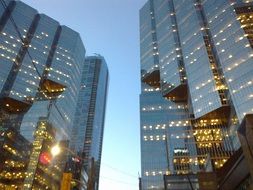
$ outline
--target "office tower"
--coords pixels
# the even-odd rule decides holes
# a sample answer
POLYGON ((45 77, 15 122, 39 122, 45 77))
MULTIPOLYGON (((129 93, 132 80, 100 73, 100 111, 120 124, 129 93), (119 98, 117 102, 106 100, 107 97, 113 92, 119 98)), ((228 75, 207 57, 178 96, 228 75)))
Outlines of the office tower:
MULTIPOLYGON (((65 26, 60 26, 58 22, 42 14, 38 14, 37 11, 21 2, 12 1, 8 1, 9 3, 3 11, 1 34, 1 54, 3 62, 1 65, 1 102, 3 106, 3 111, 9 111, 10 115, 22 115, 28 111, 21 125, 21 132, 25 137, 29 138, 25 130, 34 131, 34 126, 30 125, 38 122, 31 121, 29 116, 31 111, 37 117, 38 109, 49 106, 49 101, 53 102, 52 105, 52 114, 57 116, 50 118, 56 127, 61 126, 59 130, 66 136, 69 132, 72 125, 74 112, 77 100, 78 90, 77 86, 79 86, 82 67, 84 63, 85 51, 82 42, 78 33, 65 26), (65 101, 66 98, 70 101, 65 101)), ((43 116, 46 113, 39 113, 43 116)), ((28 132, 31 136, 33 134, 28 132)))
POLYGON ((77 169, 73 177, 81 181, 85 181, 83 174, 86 170, 90 175, 91 171, 91 161, 94 157, 95 167, 95 177, 94 177, 96 185, 95 189, 98 189, 100 167, 103 138, 106 103, 108 83, 108 71, 106 61, 101 55, 97 55, 93 56, 86 57, 84 68, 82 74, 81 83, 74 123, 75 123, 72 134, 71 149, 75 151, 82 159, 82 166, 79 171, 77 169))
MULTIPOLYGON (((249 0, 221 0, 217 1, 211 0, 149 0, 140 11, 140 43, 142 92, 140 96, 141 136, 142 189, 164 189, 163 174, 176 176, 190 174, 211 169, 215 171, 222 167, 235 151, 241 147, 237 135, 237 130, 245 115, 253 111, 252 93, 253 53, 252 46, 253 2, 249 0)), ((179 188, 178 184, 172 186, 168 189, 175 189, 179 188)), ((189 188, 188 182, 184 188, 189 188)), ((197 189, 198 184, 193 183, 197 189)))
MULTIPOLYGON (((25 177, 25 184, 24 189, 39 187, 45 189, 55 185, 49 176, 54 174, 54 168, 49 173, 51 167, 41 165, 40 160, 43 150, 49 152, 51 144, 64 140, 70 140, 81 79, 81 75, 85 59, 85 49, 78 33, 65 26, 61 26, 58 22, 43 14, 39 14, 36 10, 19 1, 0 0, 0 57, 1 61, 0 68, 0 124, 3 134, 13 128, 32 143, 30 152, 32 153, 28 161, 28 165, 27 172, 22 172, 18 175, 25 177), (40 172, 34 173, 39 168, 40 172), (46 145, 42 146, 42 140, 46 145)), ((9 156, 7 162, 15 163, 15 157, 9 156)), ((23 152, 19 153, 17 150, 17 156, 22 157, 23 152)), ((60 155, 53 159, 58 159, 62 156, 60 155)), ((13 174, 18 172, 12 170, 13 174)), ((13 142, 13 147, 17 142, 13 142)), ((9 141, 10 148, 12 148, 9 141)))

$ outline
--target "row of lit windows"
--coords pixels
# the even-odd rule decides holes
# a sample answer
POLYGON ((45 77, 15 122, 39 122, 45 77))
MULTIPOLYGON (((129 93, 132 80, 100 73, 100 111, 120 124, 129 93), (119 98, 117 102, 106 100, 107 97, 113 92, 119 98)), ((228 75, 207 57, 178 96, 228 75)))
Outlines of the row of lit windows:
MULTIPOLYGON (((215 15, 211 15, 213 16, 213 21, 211 18, 209 22, 210 23, 212 23, 216 18, 217 20, 219 16, 220 18, 225 11, 226 13, 226 9, 229 9, 231 5, 232 7, 234 4, 234 2, 231 2, 230 5, 226 5, 228 6, 221 11, 219 11, 219 13, 215 15)), ((218 10, 219 8, 220 7, 216 7, 215 10, 218 10)))
POLYGON ((144 141, 149 141, 147 140, 151 141, 155 141, 166 140, 166 135, 157 135, 155 136, 151 135, 149 136, 143 136, 144 141))
POLYGON ((166 128, 166 124, 160 124, 162 125, 157 124, 159 125, 153 126, 152 125, 148 126, 144 125, 143 128, 143 129, 147 130, 146 129, 152 130, 153 129, 165 129, 166 128))
POLYGON ((154 88, 156 89, 152 88, 145 88, 144 91, 147 92, 160 91, 160 88, 154 88))
POLYGON ((209 119, 201 120, 193 126, 197 127, 204 127, 212 125, 221 125, 222 124, 222 120, 215 118, 211 119, 209 119))
POLYGON ((10 93, 11 95, 16 96, 20 98, 26 98, 28 101, 28 99, 32 101, 35 99, 33 97, 29 97, 26 95, 21 93, 14 90, 11 90, 10 93))
POLYGON ((0 173, 0 175, 1 179, 5 179, 3 178, 8 179, 21 179, 25 178, 26 175, 27 177, 27 172, 10 172, 4 171, 0 173))
MULTIPOLYGON (((166 135, 148 135, 150 136, 144 135, 143 137, 144 141, 157 141, 164 140, 162 141, 166 140, 166 135)), ((189 139, 195 137, 191 135, 187 135, 183 133, 183 134, 178 135, 174 134, 172 134, 171 133, 170 138, 177 139, 187 139, 187 138, 189 139)))
MULTIPOLYGON (((17 51, 15 51, 6 47, 7 46, 0 45, 0 49, 4 50, 15 55, 16 56, 17 55, 17 51)), ((15 47, 14 43, 13 46, 14 47, 15 47)))
POLYGON ((196 158, 194 159, 190 157, 183 157, 179 158, 175 158, 173 159, 173 163, 176 164, 180 165, 181 164, 183 165, 187 164, 202 165, 206 163, 206 159, 205 158, 199 159, 201 158, 196 158))
MULTIPOLYGON (((159 68, 159 66, 157 65, 155 65, 153 66, 147 70, 147 73, 151 73, 155 70, 159 68)), ((146 75, 144 74, 141 76, 144 77, 146 75)))
POLYGON ((151 107, 144 107, 143 106, 142 111, 156 111, 161 110, 176 109, 187 109, 187 108, 186 104, 185 106, 183 105, 180 105, 176 106, 165 106, 151 107))
POLYGON ((3 57, 9 60, 14 62, 15 61, 15 57, 11 57, 2 53, 1 55, 0 53, 1 57, 3 57))
MULTIPOLYGON (((175 127, 183 126, 187 126, 191 123, 187 120, 185 121, 173 121, 169 122, 169 127, 170 127, 177 126, 175 127)), ((143 128, 145 130, 149 130, 158 129, 156 130, 161 129, 165 129, 167 125, 165 124, 158 124, 156 125, 148 125, 150 126, 144 125, 143 128)))
MULTIPOLYGON (((70 78, 70 76, 58 70, 55 71, 55 72, 68 78, 70 78)), ((12 57, 7 56, 4 54, 0 54, 3 58, 4 57, 9 60, 14 61, 15 61, 15 58, 10 58, 12 57)), ((24 71, 21 69, 18 70, 21 71, 26 74, 28 74, 28 72, 24 70, 24 71)), ((39 62, 35 60, 33 60, 34 65, 35 64, 39 64, 39 62)), ((36 69, 29 65, 28 68, 33 69, 35 72, 36 70, 36 69)), ((33 78, 37 79, 37 76, 35 76, 31 73, 29 73, 29 75, 35 77, 33 78)), ((31 84, 35 84, 35 82, 28 82, 31 84)), ((53 71, 55 69, 51 68, 49 69, 53 71)), ((71 64, 68 63, 66 64, 71 66, 71 64)), ((58 80, 60 80, 59 76, 57 79, 58 80)))
MULTIPOLYGON (((199 142, 206 141, 204 142, 209 141, 222 141, 222 134, 220 129, 206 129, 204 130, 194 130, 194 131, 193 135, 196 136, 196 141, 199 142)), ((228 137, 228 134, 227 135, 228 137)))
MULTIPOLYGON (((61 53, 58 51, 55 52, 65 58, 66 57, 68 58, 66 59, 72 60, 74 59, 71 59, 71 57, 65 54, 61 53)), ((60 60, 60 58, 57 59, 60 60)))
MULTIPOLYGON (((215 142, 219 142, 223 140, 223 135, 227 136, 226 137, 230 136, 226 133, 222 134, 220 130, 221 129, 208 129, 206 130, 195 130, 193 131, 193 135, 191 135, 183 133, 179 135, 177 134, 170 134, 170 138, 177 139, 189 139, 195 137, 196 141, 196 143, 201 142, 211 142, 209 143, 215 142)), ((166 135, 148 135, 150 136, 144 135, 143 137, 144 141, 153 141, 166 140, 166 135)))
MULTIPOLYGON (((3 37, 4 36, 8 36, 10 39, 14 39, 15 38, 11 35, 9 35, 5 32, 2 32, 3 37)), ((20 43, 22 43, 20 39, 18 38, 16 38, 16 41, 20 43)), ((9 41, 5 41, 6 44, 10 44, 10 42, 9 41)), ((13 47, 16 47, 16 44, 12 44, 13 47)))
MULTIPOLYGON (((70 78, 70 75, 68 75, 58 70, 55 70, 55 72, 68 78, 70 78)), ((53 70, 51 67, 50 70, 53 70)))
MULTIPOLYGON (((213 80, 209 79, 205 82, 200 83, 202 84, 196 86, 195 89, 198 90, 199 90, 204 87, 210 83, 212 83, 212 81, 213 80)), ((226 87, 223 85, 219 86, 217 86, 215 90, 216 91, 220 89, 224 89, 226 87)), ((219 78, 215 77, 214 77, 214 79, 221 79, 218 77, 219 78)))
MULTIPOLYGON (((237 60, 234 64, 234 65, 231 66, 231 65, 224 70, 228 72, 229 72, 236 68, 237 67, 241 64, 245 62, 245 59, 239 59, 241 60, 237 60)), ((232 59, 233 57, 233 55, 231 54, 229 55, 228 55, 227 59, 232 59)), ((252 58, 253 57, 253 53, 249 53, 248 58, 252 58)), ((245 48, 250 47, 250 44, 249 43, 245 45, 245 48)), ((243 39, 243 37, 241 37, 238 39, 239 40, 234 42, 238 42, 238 41, 243 39)), ((222 53, 225 52, 225 49, 222 49, 221 51, 222 53)), ((216 45, 218 45, 217 43, 216 45)), ((219 44, 220 46, 220 43, 219 44)))
POLYGON ((182 126, 188 126, 189 125, 189 121, 180 121, 174 122, 176 121, 172 121, 169 123, 169 127, 177 126, 175 127, 182 126))
MULTIPOLYGON (((171 57, 174 62, 175 60, 174 56, 175 54, 177 52, 172 50, 171 52, 167 53, 168 54, 164 57, 166 58, 161 59, 160 61, 162 65, 166 65, 164 64, 166 63, 162 64, 165 60, 165 59, 171 57)), ((171 62, 168 60, 166 60, 168 62, 165 64, 169 65, 171 62)), ((176 50, 180 50, 180 48, 176 48, 176 50)))
MULTIPOLYGON (((247 88, 251 86, 252 86, 253 82, 253 80, 251 80, 245 83, 245 84, 240 86, 238 89, 234 89, 232 92, 232 93, 236 93, 241 91, 243 88, 247 88)), ((253 94, 249 94, 249 98, 250 100, 253 96, 253 94)), ((231 80, 232 82, 232 79, 231 80)))
MULTIPOLYGON (((200 165, 206 164, 206 159, 204 158, 196 158, 194 159, 190 157, 187 158, 173 159, 173 163, 178 165, 182 165, 182 166, 190 164, 199 165, 200 165)), ((216 168, 219 168, 223 166, 228 159, 229 158, 224 157, 223 159, 215 159, 214 163, 216 168)))
POLYGON ((166 174, 167 175, 171 174, 170 173, 170 171, 146 171, 144 172, 145 176, 155 176, 159 175, 162 176, 166 174))
MULTIPOLYGON (((58 51, 56 51, 56 53, 62 55, 63 57, 67 57, 67 59, 72 60, 74 60, 70 58, 72 57, 65 55, 67 54, 61 53, 58 51)), ((68 53, 68 50, 67 50, 62 47, 57 47, 62 50, 66 53, 68 53)), ((37 48, 33 46, 30 44, 29 43, 29 47, 34 49, 35 51, 37 48)), ((10 50, 6 49, 8 52, 12 52, 12 53, 16 54, 15 52, 10 50)), ((43 32, 42 31, 42 35, 45 35, 46 37, 49 35, 47 34, 43 32)), ((7 35, 6 32, 2 32, 2 33, 5 37, 7 35)), ((10 35, 8 36, 12 39, 14 39, 14 37, 10 35)), ((47 49, 49 48, 47 45, 43 46, 47 49)), ((12 44, 13 47, 16 47, 16 44, 12 44)), ((21 40, 19 39, 16 40, 21 43, 21 40)), ((40 38, 41 40, 41 37, 37 36, 36 37, 36 38, 40 38)), ((8 40, 7 42, 6 40, 5 43, 9 44, 8 40)), ((71 64, 69 63, 67 64, 71 66, 71 64)), ((43 53, 46 54, 45 50, 43 53)), ((26 36, 23 36, 24 39, 26 36)), ((26 32, 25 28, 24 31, 26 32)))
MULTIPOLYGON (((27 70, 19 69, 19 71, 27 75, 31 76, 35 79, 41 80, 40 79, 40 78, 37 74, 36 72, 36 75, 35 75, 31 73, 26 71, 27 70)), ((26 79, 25 83, 26 82, 30 84, 35 85, 35 82, 33 82, 29 81, 29 83, 26 79)), ((24 80, 24 79, 25 78, 21 79, 24 80)))
POLYGON ((3 146, 4 148, 5 149, 14 155, 17 155, 17 151, 11 147, 6 144, 3 146))

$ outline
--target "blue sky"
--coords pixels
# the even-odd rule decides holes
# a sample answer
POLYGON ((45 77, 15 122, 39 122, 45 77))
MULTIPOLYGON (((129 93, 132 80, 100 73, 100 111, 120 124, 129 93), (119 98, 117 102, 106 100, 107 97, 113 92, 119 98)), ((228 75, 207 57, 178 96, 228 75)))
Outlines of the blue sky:
POLYGON ((44 13, 60 22, 63 25, 65 25, 79 32, 85 45, 87 51, 87 55, 91 55, 94 53, 98 53, 104 56, 108 64, 110 75, 110 81, 108 98, 103 149, 100 185, 100 190, 138 190, 138 172, 140 172, 140 150, 139 127, 139 96, 140 90, 139 47, 139 10, 147 0, 24 0, 22 1, 37 9, 40 13, 44 13))

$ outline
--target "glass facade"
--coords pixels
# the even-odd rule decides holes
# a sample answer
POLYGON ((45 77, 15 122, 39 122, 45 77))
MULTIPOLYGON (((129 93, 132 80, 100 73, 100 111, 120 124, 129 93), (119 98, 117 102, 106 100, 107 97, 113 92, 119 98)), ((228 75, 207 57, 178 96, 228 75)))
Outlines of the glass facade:
POLYGON ((142 84, 142 93, 140 96, 141 130, 141 151, 142 171, 142 175, 143 189, 162 189, 163 185, 163 175, 167 174, 180 172, 180 168, 174 167, 173 160, 175 152, 183 150, 188 150, 184 141, 186 134, 184 134, 184 129, 188 127, 190 123, 188 119, 186 104, 182 103, 176 103, 165 99, 162 95, 160 89, 155 89, 143 83, 142 84), (179 125, 184 127, 180 128, 178 127, 179 125))
POLYGON ((70 145, 71 149, 78 153, 84 159, 82 165, 82 169, 78 175, 74 176, 79 180, 84 180, 84 177, 82 175, 82 170, 89 172, 90 168, 90 158, 94 158, 96 171, 95 176, 97 186, 96 189, 98 189, 101 158, 103 138, 106 103, 109 76, 108 71, 107 65, 105 59, 101 56, 90 56, 86 58, 82 75, 80 91, 77 104, 74 121, 75 125, 72 132, 72 140, 70 145))
POLYGON ((173 89, 178 87, 185 82, 186 78, 184 65, 182 63, 182 56, 181 43, 178 34, 177 22, 175 16, 174 11, 174 5, 172 1, 168 2, 164 1, 154 1, 154 6, 156 25, 157 40, 159 56, 160 60, 159 64, 161 81, 161 86, 164 95, 173 89))
POLYGON ((229 89, 231 95, 231 99, 235 107, 236 112, 239 120, 241 121, 246 113, 251 113, 253 107, 252 105, 253 103, 251 99, 252 87, 252 69, 253 53, 248 36, 244 29, 246 27, 252 27, 252 18, 250 22, 245 24, 240 22, 240 18, 244 16, 243 11, 239 14, 236 13, 237 8, 241 6, 246 6, 244 13, 247 14, 248 12, 252 14, 252 3, 237 4, 236 1, 229 3, 225 1, 217 1, 212 4, 206 0, 203 5, 206 15, 207 21, 209 25, 213 41, 217 50, 217 54, 220 60, 222 70, 229 89))
POLYGON ((62 149, 67 149, 70 140, 73 127, 82 73, 85 63, 85 49, 79 34, 66 26, 61 26, 58 22, 43 14, 39 14, 36 10, 19 1, 1 1, 0 8, 0 57, 1 61, 0 66, 0 128, 3 141, 1 148, 6 152, 4 158, 1 154, 1 163, 10 163, 8 168, 0 168, 0 190, 3 187, 9 189, 58 189, 64 169, 66 159, 66 155, 62 153, 53 158, 50 152, 52 147, 58 143, 62 149), (27 147, 19 147, 18 142, 27 147))
POLYGON ((158 56, 159 54, 157 44, 157 36, 155 27, 156 23, 154 13, 154 6, 152 1, 150 4, 147 4, 141 9, 145 11, 140 11, 140 24, 141 22, 140 29, 140 38, 141 50, 140 48, 141 56, 141 73, 143 80, 144 80, 152 85, 160 86, 159 85, 160 76, 159 73, 159 63, 158 56))
POLYGON ((164 189, 163 180, 163 175, 183 175, 200 171, 207 170, 207 166, 213 170, 220 168, 240 146, 237 135, 237 129, 245 114, 252 112, 252 95, 251 82, 253 58, 252 53, 252 36, 253 6, 252 1, 246 1, 236 0, 232 1, 224 0, 215 1, 203 0, 149 0, 140 11, 140 34, 141 72, 142 91, 140 96, 141 140, 142 184, 144 190, 149 189, 164 189), (149 74, 142 74, 149 70, 149 74))
MULTIPOLYGON (((58 89, 53 89, 53 93, 59 92, 63 90, 56 100, 55 97, 50 97, 51 95, 44 92, 36 97, 39 102, 36 102, 25 116, 21 125, 21 133, 29 139, 31 139, 36 125, 38 121, 33 115, 41 109, 41 106, 47 108, 51 102, 53 105, 50 111, 49 119, 52 124, 58 129, 57 138, 62 139, 69 139, 71 131, 77 99, 79 89, 76 87, 80 85, 81 72, 84 62, 85 51, 78 34, 65 26, 59 26, 55 25, 55 27, 49 27, 56 33, 52 33, 51 43, 42 43, 43 46, 34 46, 35 50, 40 51, 42 56, 37 58, 37 62, 42 62, 45 68, 40 74, 48 85, 55 83, 59 83, 58 89), (46 99, 52 100, 50 102, 46 99), (43 60, 43 54, 45 57, 43 60), (32 119, 32 121, 28 119, 32 119)), ((45 39, 49 34, 44 31, 39 33, 44 33, 45 39)), ((44 85, 42 81, 39 85, 44 85)))

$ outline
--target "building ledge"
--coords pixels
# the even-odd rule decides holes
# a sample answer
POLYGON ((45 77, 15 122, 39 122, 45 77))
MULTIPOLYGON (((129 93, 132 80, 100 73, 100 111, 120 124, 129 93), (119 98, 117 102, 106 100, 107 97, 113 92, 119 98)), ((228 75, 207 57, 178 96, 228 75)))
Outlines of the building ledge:
POLYGON ((228 121, 229 115, 230 117, 231 109, 230 105, 222 105, 222 106, 210 112, 209 112, 206 114, 197 118, 195 118, 196 120, 211 119, 218 118, 223 120, 224 118, 224 121, 228 121))
POLYGON ((4 97, 0 99, 0 105, 2 109, 7 112, 12 114, 16 114, 26 112, 29 110, 32 104, 31 102, 17 100, 13 98, 9 97, 4 97))
POLYGON ((40 92, 42 93, 45 99, 49 99, 56 98, 64 92, 66 88, 67 87, 63 85, 54 81, 47 79, 46 79, 42 81, 41 86, 40 92))
POLYGON ((183 83, 181 84, 180 85, 170 89, 163 91, 163 96, 172 101, 177 102, 186 102, 188 98, 188 93, 187 84, 183 83))
POLYGON ((143 82, 151 86, 152 87, 156 88, 160 87, 160 71, 158 70, 154 70, 150 73, 145 73, 142 77, 142 82, 143 82))

